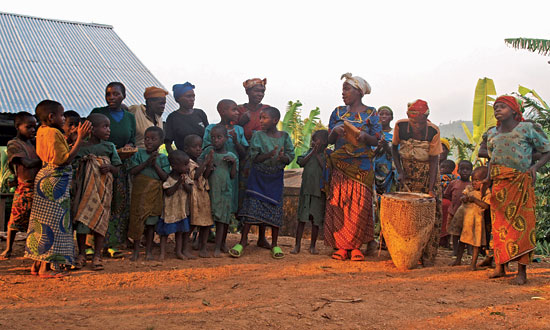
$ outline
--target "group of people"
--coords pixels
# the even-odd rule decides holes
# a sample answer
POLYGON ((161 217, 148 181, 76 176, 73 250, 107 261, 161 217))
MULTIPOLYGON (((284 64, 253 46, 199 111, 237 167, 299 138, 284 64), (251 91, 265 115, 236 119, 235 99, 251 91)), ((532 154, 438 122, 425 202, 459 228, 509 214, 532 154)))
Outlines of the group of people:
MULTIPOLYGON (((173 85, 173 95, 180 107, 162 121, 168 91, 155 87, 145 89, 145 105, 124 106, 125 86, 117 81, 108 84, 105 93, 107 106, 93 109, 84 121, 75 111, 66 111, 57 101, 45 100, 36 105, 35 116, 22 111, 15 116, 17 136, 7 144, 9 163, 18 180, 8 228, 8 243, 2 257, 10 258, 16 231, 27 232, 25 256, 34 260, 30 273, 44 277, 64 277, 68 268, 83 268, 91 255, 91 269, 102 270, 102 256, 120 257, 122 246, 133 245, 132 261, 139 259, 141 243, 145 243, 146 259, 152 259, 153 237, 156 232, 160 237, 160 261, 165 258, 168 235, 175 234, 175 256, 181 259, 196 258, 191 250, 190 233, 197 231, 196 243, 200 257, 208 257, 207 240, 215 226, 215 258, 227 252, 234 258, 242 256, 248 243, 248 233, 252 225, 259 225, 258 246, 270 249, 273 258, 283 258, 284 254, 278 243, 278 232, 283 223, 284 168, 295 159, 293 143, 288 133, 277 129, 281 114, 278 109, 262 103, 266 88, 266 79, 253 78, 243 83, 249 102, 241 105, 229 99, 221 100, 216 107, 222 121, 210 125, 205 111, 194 108, 195 86, 188 83, 173 85), (226 247, 227 229, 234 218, 239 220, 242 240, 231 248, 226 247), (271 244, 266 239, 265 230, 271 228, 271 244)), ((440 138, 439 128, 428 120, 429 106, 424 100, 408 103, 406 119, 397 120, 392 130, 393 111, 386 105, 377 109, 363 104, 363 96, 371 93, 371 85, 362 78, 348 73, 343 75, 342 97, 345 105, 337 107, 331 114, 328 129, 313 132, 310 150, 297 158, 297 163, 304 168, 297 215, 296 244, 291 253, 299 253, 305 224, 311 222, 312 234, 309 252, 315 254, 319 229, 324 225, 324 243, 334 249, 333 259, 361 261, 379 245, 375 240, 375 216, 380 195, 398 190, 430 194, 436 201, 435 222, 428 242, 423 250, 421 261, 424 266, 434 265, 441 236, 453 234, 458 265, 466 244, 474 246, 474 266, 481 246, 491 240, 486 234, 484 211, 490 209, 492 221, 492 246, 496 263, 495 277, 504 275, 504 263, 519 261, 518 282, 526 282, 525 268, 535 245, 534 191, 532 186, 538 169, 550 159, 548 138, 537 124, 523 120, 521 107, 515 97, 499 96, 494 105, 498 125, 487 132, 484 140, 490 163, 473 171, 471 162, 459 162, 457 177, 455 165, 445 161, 450 145, 440 138), (533 153, 539 153, 538 161, 533 162, 533 153), (367 242, 367 252, 360 251, 367 242)))

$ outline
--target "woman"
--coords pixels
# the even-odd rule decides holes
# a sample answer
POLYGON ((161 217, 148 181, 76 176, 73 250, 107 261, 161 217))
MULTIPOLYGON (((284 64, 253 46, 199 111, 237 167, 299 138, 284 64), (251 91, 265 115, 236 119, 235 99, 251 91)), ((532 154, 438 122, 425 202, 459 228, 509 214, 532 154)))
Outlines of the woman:
POLYGON ((390 126, 390 124, 393 119, 393 111, 387 106, 383 106, 378 109, 378 114, 383 133, 377 147, 374 152, 375 156, 374 165, 375 163, 375 183, 376 191, 379 195, 390 192, 394 188, 395 176, 395 169, 392 163, 392 156, 390 144, 393 137, 393 130, 390 126))
POLYGON ((373 160, 374 154, 372 146, 377 146, 381 133, 381 128, 375 108, 366 106, 362 102, 362 97, 371 92, 371 86, 362 78, 348 73, 341 76, 344 78, 342 97, 346 106, 337 107, 331 115, 329 123, 329 143, 334 145, 334 151, 327 151, 327 168, 330 172, 329 182, 324 187, 328 187, 324 230, 325 234, 325 244, 338 250, 331 257, 338 260, 346 260, 351 250, 351 261, 364 261, 364 256, 359 249, 364 243, 373 241, 374 229, 372 206, 374 172, 373 167, 373 160))
POLYGON ((429 194, 436 198, 436 220, 428 242, 424 248, 421 261, 424 266, 433 266, 436 258, 442 221, 441 216, 441 186, 439 180, 439 157, 442 151, 439 128, 428 120, 429 111, 428 104, 422 100, 417 100, 409 104, 407 114, 408 118, 397 121, 395 125, 392 144, 392 154, 397 171, 401 190, 429 194))
POLYGON ((487 131, 487 148, 490 159, 488 180, 492 181, 491 209, 494 256, 496 267, 494 273, 489 277, 494 278, 505 276, 504 264, 513 261, 518 261, 518 271, 515 283, 521 285, 527 283, 526 268, 536 247, 535 212, 535 196, 534 185, 536 178, 536 172, 550 160, 550 144, 547 136, 539 125, 531 122, 525 122, 522 115, 520 106, 515 98, 511 96, 501 96, 496 99, 493 107, 498 126, 487 131), (535 151, 541 153, 540 158, 533 165, 533 155, 535 151))
POLYGON ((195 86, 188 82, 181 84, 175 84, 173 87, 174 98, 179 105, 179 109, 171 113, 167 118, 165 128, 165 143, 166 149, 169 153, 173 150, 171 142, 175 142, 176 148, 180 150, 184 150, 184 140, 186 136, 193 134, 203 137, 206 127, 209 125, 206 113, 202 110, 193 108, 195 101, 195 86))
MULTIPOLYGON (((118 250, 122 245, 126 243, 129 217, 130 197, 130 188, 129 173, 127 168, 128 160, 123 160, 123 163, 119 170, 118 176, 115 177, 113 184, 113 198, 111 206, 111 217, 105 239, 105 246, 108 250, 109 254, 114 258, 122 257, 122 253, 118 250)), ((91 113, 99 113, 108 117, 110 121, 110 132, 109 141, 115 144, 118 149, 125 147, 131 147, 135 146, 136 124, 135 115, 125 110, 122 103, 126 96, 126 90, 124 85, 119 82, 112 82, 107 85, 105 93, 105 98, 108 105, 104 107, 93 109, 91 113)))
MULTIPOLYGON (((252 78, 243 82, 243 86, 250 102, 238 106, 237 108, 239 112, 238 125, 243 127, 246 140, 250 142, 253 132, 261 130, 260 119, 260 114, 262 110, 271 107, 268 105, 260 103, 263 99, 265 94, 267 79, 252 78)), ((248 176, 250 169, 250 162, 246 159, 240 163, 239 177, 239 205, 241 205, 244 198, 248 176)), ((259 227, 259 236, 257 244, 260 247, 271 249, 271 246, 265 238, 265 232, 266 226, 262 223, 259 227)))

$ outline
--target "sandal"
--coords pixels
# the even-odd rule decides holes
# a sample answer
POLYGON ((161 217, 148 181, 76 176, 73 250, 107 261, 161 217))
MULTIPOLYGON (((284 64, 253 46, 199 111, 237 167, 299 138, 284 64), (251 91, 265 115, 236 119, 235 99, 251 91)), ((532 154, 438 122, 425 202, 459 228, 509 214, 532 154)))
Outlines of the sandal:
POLYGON ((87 248, 85 251, 86 258, 89 260, 90 260, 93 258, 95 251, 94 253, 94 249, 90 248, 87 248))
POLYGON ((42 274, 38 274, 39 277, 42 278, 61 278, 67 276, 68 274, 64 272, 50 271, 47 272, 42 274))
POLYGON ((359 249, 355 249, 351 251, 351 261, 364 261, 365 259, 364 255, 363 255, 359 249))
POLYGON ((285 256, 282 250, 279 246, 272 247, 271 254, 274 259, 281 259, 285 256))
POLYGON ((95 257, 92 262, 91 266, 92 270, 97 271, 104 270, 104 266, 102 264, 102 259, 98 257, 95 257))
POLYGON ((123 257, 123 253, 117 249, 115 248, 108 248, 108 250, 107 251, 111 258, 116 259, 121 258, 123 257))
POLYGON ((86 260, 86 256, 80 255, 76 258, 74 266, 71 268, 75 270, 79 270, 81 269, 85 266, 87 262, 86 260))
POLYGON ((240 244, 236 244, 236 245, 232 247, 229 251, 229 254, 233 257, 238 258, 242 256, 243 251, 244 247, 240 244))
POLYGON ((348 254, 347 250, 343 249, 340 249, 338 250, 332 254, 332 258, 334 259, 343 261, 348 259, 348 254))

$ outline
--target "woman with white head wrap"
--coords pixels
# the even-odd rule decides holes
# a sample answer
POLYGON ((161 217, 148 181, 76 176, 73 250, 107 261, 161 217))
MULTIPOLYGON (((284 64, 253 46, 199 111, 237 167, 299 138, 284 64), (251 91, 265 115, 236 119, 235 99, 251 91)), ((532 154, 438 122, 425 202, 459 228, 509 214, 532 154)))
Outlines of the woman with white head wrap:
POLYGON ((362 103, 362 97, 371 92, 371 87, 363 78, 347 73, 340 78, 345 79, 343 84, 342 95, 345 106, 338 106, 331 115, 329 123, 329 143, 334 144, 334 151, 327 151, 327 168, 330 172, 329 181, 325 183, 327 198, 325 218, 325 244, 337 250, 332 257, 339 260, 347 260, 350 256, 352 261, 360 261, 365 259, 359 248, 366 242, 373 242, 374 228, 372 206, 374 172, 373 167, 373 160, 374 154, 372 146, 377 146, 381 133, 381 126, 375 108, 367 106, 362 103))

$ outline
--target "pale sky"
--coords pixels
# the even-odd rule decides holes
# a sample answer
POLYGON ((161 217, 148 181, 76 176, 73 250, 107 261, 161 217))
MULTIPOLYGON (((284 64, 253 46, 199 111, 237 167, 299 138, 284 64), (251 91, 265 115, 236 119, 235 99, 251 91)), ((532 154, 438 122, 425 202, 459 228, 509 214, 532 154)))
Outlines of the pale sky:
POLYGON ((241 104, 248 101, 241 82, 250 77, 268 78, 265 102, 283 111, 290 100, 303 102, 303 118, 315 107, 320 107, 322 121, 327 125, 331 110, 342 103, 340 74, 350 72, 366 79, 372 85, 372 94, 364 97, 364 104, 375 106, 388 105, 394 110, 395 119, 404 117, 407 102, 420 98, 427 101, 431 110, 430 120, 438 124, 460 119, 471 120, 474 90, 478 78, 488 77, 494 79, 498 94, 516 92, 518 84, 534 89, 550 102, 550 58, 524 50, 516 50, 505 45, 504 38, 524 37, 550 39, 548 19, 550 1, 298 1, 207 1, 104 1, 32 1, 3 1, 0 11, 63 20, 113 25, 115 31, 149 69, 170 91, 173 84, 189 81, 196 85, 196 107, 206 111, 211 123, 220 120, 215 108, 219 99, 230 98, 241 104))

